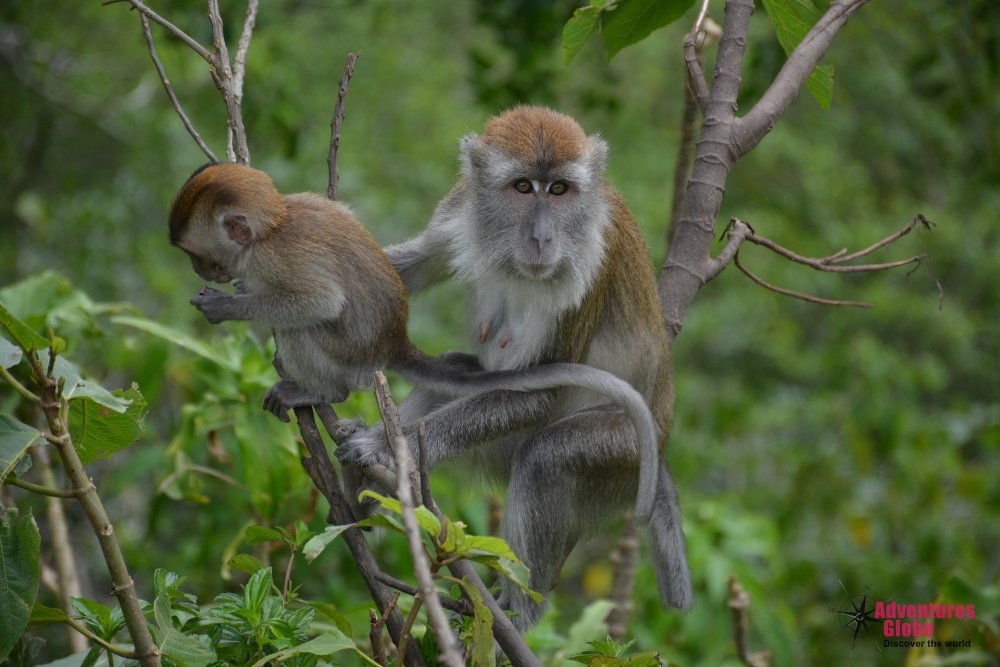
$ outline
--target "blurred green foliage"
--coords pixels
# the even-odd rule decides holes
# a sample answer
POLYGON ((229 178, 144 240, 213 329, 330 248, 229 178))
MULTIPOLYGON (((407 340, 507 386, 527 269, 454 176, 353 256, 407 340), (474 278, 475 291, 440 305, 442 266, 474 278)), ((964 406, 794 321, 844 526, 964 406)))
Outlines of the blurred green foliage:
MULTIPOLYGON (((677 416, 668 454, 682 497, 698 603, 687 616, 664 612, 656 599, 653 572, 644 562, 638 573, 633 651, 655 650, 682 665, 736 665, 725 583, 734 571, 753 597, 751 644, 774 651, 774 665, 842 665, 851 643, 829 611, 871 582, 876 598, 930 601, 967 589, 994 600, 1000 562, 1000 225, 1000 5, 990 0, 913 2, 884 0, 859 10, 822 63, 836 65, 837 79, 829 113, 803 94, 764 141, 731 174, 720 220, 735 214, 786 247, 814 257, 868 246, 922 212, 938 226, 920 239, 946 295, 939 311, 936 287, 922 272, 850 276, 821 275, 752 247, 741 255, 747 266, 772 283, 824 296, 872 302, 874 311, 826 309, 765 292, 731 269, 698 293, 675 349, 677 416)), ((167 246, 164 221, 172 195, 204 158, 182 128, 153 71, 135 13, 95 1, 41 0, 0 5, 0 285, 50 270, 61 276, 52 298, 72 297, 71 284, 95 302, 129 302, 144 316, 236 351, 253 366, 229 370, 181 347, 68 302, 59 329, 77 363, 111 390, 138 383, 149 404, 145 438, 129 450, 90 465, 143 596, 152 598, 151 572, 159 566, 189 576, 187 588, 203 602, 239 587, 219 576, 249 523, 264 519, 284 526, 301 517, 321 531, 324 507, 313 507, 309 483, 292 463, 266 472, 288 476, 287 500, 253 498, 238 486, 190 471, 190 465, 212 466, 244 486, 247 450, 239 431, 283 429, 256 410, 268 371, 266 333, 231 324, 212 328, 186 301, 202 287, 181 253, 167 246)), ((684 88, 681 43, 693 14, 608 61, 600 40, 591 40, 567 68, 559 40, 573 2, 277 0, 263 4, 250 52, 243 108, 254 165, 270 172, 282 191, 325 190, 329 124, 344 56, 360 49, 340 152, 341 195, 383 244, 419 231, 455 178, 457 139, 508 103, 547 103, 577 117, 588 132, 601 132, 612 147, 609 174, 641 222, 657 266, 661 263, 684 88)), ((533 642, 553 664, 564 659, 556 647, 598 639, 583 608, 607 593, 612 529, 577 547, 533 642)), ((159 53, 187 113, 217 154, 224 152, 225 109, 198 56, 154 26, 159 53)), ((367 596, 342 544, 296 574, 308 598, 331 602, 360 630, 367 624, 367 596)), ((428 353, 467 346, 460 285, 447 285, 413 303, 410 335, 428 353)), ((761 9, 751 25, 739 107, 753 106, 784 61, 783 49, 761 9)), ((432 480, 444 511, 486 535, 485 489, 443 469, 432 480)), ((110 590, 99 552, 80 510, 68 504, 87 598, 110 590)), ((997 652, 996 615, 941 624, 941 637, 972 639, 973 650, 997 652)), ((156 8, 206 45, 211 36, 201 0, 178 0, 156 8)), ((868 639, 853 654, 864 664, 894 665, 921 657, 904 649, 877 650, 868 639)), ((388 571, 406 573, 410 559, 402 541, 390 536, 375 548, 388 571)), ((47 529, 41 502, 15 489, 13 499, 39 517, 44 559, 47 529)), ((63 634, 47 631, 42 662, 67 654, 63 634)), ((244 5, 222 2, 230 43, 238 33, 244 5)), ((877 257, 904 257, 921 251, 913 233, 877 257)), ((340 413, 374 418, 372 400, 359 394, 340 413)), ((57 599, 43 587, 39 601, 57 607, 57 599)))

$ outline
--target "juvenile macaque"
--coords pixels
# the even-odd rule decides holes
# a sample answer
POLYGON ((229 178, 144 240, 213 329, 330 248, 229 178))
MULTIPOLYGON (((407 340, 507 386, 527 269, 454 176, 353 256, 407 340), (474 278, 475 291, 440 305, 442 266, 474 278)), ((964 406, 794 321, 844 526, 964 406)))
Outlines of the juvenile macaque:
MULTIPOLYGON (((195 272, 207 281, 221 282, 238 281, 236 295, 206 288, 191 301, 212 324, 230 320, 256 320, 273 328, 278 360, 288 378, 278 382, 265 394, 264 407, 286 422, 289 408, 344 401, 351 390, 371 390, 375 371, 386 368, 427 389, 453 397, 498 390, 517 394, 574 385, 602 395, 623 407, 633 424, 651 481, 639 498, 639 505, 652 510, 658 462, 659 430, 642 396, 627 382, 605 371, 578 364, 554 363, 518 370, 478 372, 476 358, 452 352, 434 359, 418 350, 407 337, 408 300, 402 282, 380 247, 345 205, 310 193, 281 196, 266 173, 231 163, 206 166, 196 172, 181 189, 171 207, 169 225, 171 243, 188 253, 195 272)), ((392 458, 377 461, 391 466, 392 458)))

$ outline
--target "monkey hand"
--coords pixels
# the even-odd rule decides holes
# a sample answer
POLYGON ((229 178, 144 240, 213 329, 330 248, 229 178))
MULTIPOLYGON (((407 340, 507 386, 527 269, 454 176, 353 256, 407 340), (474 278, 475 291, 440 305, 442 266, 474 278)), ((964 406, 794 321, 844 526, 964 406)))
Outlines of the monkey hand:
POLYGON ((394 458, 382 424, 378 423, 371 428, 360 428, 341 442, 334 453, 342 464, 353 465, 359 467, 363 467, 377 463, 381 464, 391 469, 395 467, 394 458))
POLYGON ((206 286, 199 294, 190 300, 190 304, 194 306, 205 315, 206 318, 210 323, 215 324, 231 319, 230 312, 234 297, 229 294, 206 286))

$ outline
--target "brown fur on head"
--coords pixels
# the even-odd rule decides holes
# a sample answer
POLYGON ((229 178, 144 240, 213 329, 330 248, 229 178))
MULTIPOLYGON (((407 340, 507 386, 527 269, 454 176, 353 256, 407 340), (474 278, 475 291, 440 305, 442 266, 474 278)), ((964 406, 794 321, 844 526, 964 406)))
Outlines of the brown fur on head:
POLYGON ((234 163, 207 164, 194 172, 175 197, 169 213, 169 230, 171 243, 176 245, 183 236, 195 216, 215 213, 238 204, 241 212, 246 215, 254 232, 254 238, 258 239, 279 223, 286 214, 285 200, 275 187, 269 175, 262 171, 234 163))
POLYGON ((544 170, 578 160, 589 146, 588 138, 580 126, 573 118, 544 107, 518 106, 488 120, 480 137, 484 144, 498 148, 511 156, 544 170))

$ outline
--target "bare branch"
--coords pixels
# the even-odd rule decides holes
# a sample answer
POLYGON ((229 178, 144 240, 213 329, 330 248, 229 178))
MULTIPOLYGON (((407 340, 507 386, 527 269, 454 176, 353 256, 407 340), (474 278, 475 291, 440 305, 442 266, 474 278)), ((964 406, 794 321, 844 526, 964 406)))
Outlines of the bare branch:
POLYGON ((360 53, 349 53, 346 60, 343 75, 339 83, 338 95, 334 115, 331 122, 331 142, 328 157, 328 167, 329 175, 327 195, 329 199, 336 200, 339 181, 339 172, 337 163, 341 136, 341 127, 345 116, 344 107, 355 65, 360 53))
POLYGON ((232 135, 233 151, 229 156, 229 161, 244 165, 250 165, 250 159, 247 143, 247 138, 241 114, 241 100, 235 93, 234 76, 224 36, 223 25, 218 5, 218 0, 208 0, 208 14, 212 29, 215 54, 210 62, 213 79, 227 106, 229 130, 232 135))
POLYGON ((856 10, 869 0, 834 0, 828 7, 826 12, 789 56, 771 85, 758 102, 737 124, 733 137, 738 158, 753 149, 773 127, 775 123, 796 97, 799 91, 840 30, 856 10))
POLYGON ((405 646, 408 628, 415 617, 421 599, 426 603, 429 620, 442 653, 442 661, 449 667, 464 667, 465 663, 458 649, 434 585, 431 569, 424 551, 424 545, 414 511, 415 503, 414 484, 420 486, 420 478, 406 440, 402 435, 402 428, 384 375, 378 370, 375 374, 375 392, 384 421, 387 435, 392 445, 397 473, 397 494, 401 507, 402 518, 416 576, 420 590, 420 596, 416 597, 401 638, 400 650, 405 646))
POLYGON ((245 65, 258 11, 259 0, 248 0, 245 21, 239 39, 233 67, 233 91, 238 101, 242 102, 245 73, 245 65))
MULTIPOLYGON (((474 616, 474 611, 471 605, 466 599, 462 598, 456 600, 439 595, 439 600, 443 608, 467 616, 474 616)), ((420 589, 397 579, 386 573, 382 572, 378 576, 379 581, 396 590, 411 596, 415 596, 420 593, 420 589)))
POLYGON ((3 484, 17 487, 41 495, 53 498, 62 499, 68 499, 75 498, 81 495, 77 490, 63 490, 55 488, 31 483, 23 480, 17 477, 8 477, 4 479, 3 484))
POLYGON ((710 0, 702 0, 701 8, 695 22, 684 43, 685 60, 688 74, 687 79, 689 86, 693 86, 693 91, 690 87, 688 92, 697 102, 703 113, 709 97, 709 90, 701 66, 699 56, 702 46, 698 44, 698 37, 700 33, 708 11, 710 0))
POLYGON ((161 25, 186 44, 211 65, 214 65, 214 59, 212 54, 203 46, 180 29, 150 9, 140 0, 107 0, 103 5, 113 4, 119 2, 127 2, 142 14, 151 20, 161 25))
MULTIPOLYGON (((529 649, 523 637, 517 630, 501 608, 470 562, 464 559, 449 564, 448 568, 454 577, 467 580, 479 590, 483 600, 493 616, 493 631, 495 639, 510 661, 513 667, 543 667, 542 663, 529 649)), ((429 486, 425 491, 425 506, 435 514, 439 520, 443 520, 443 515, 434 501, 429 486)), ((426 453, 421 455, 426 461, 426 453)), ((423 444, 419 438, 418 443, 423 444)))
POLYGON ((826 263, 840 263, 853 260, 867 255, 891 243, 907 234, 913 229, 917 222, 922 223, 922 228, 929 231, 936 224, 926 219, 924 215, 919 213, 910 220, 908 224, 892 235, 863 250, 857 252, 850 255, 844 256, 845 249, 823 260, 826 263))
POLYGON ((626 514, 617 547, 610 557, 613 569, 611 596, 615 606, 608 615, 606 621, 608 634, 617 641, 622 641, 627 633, 628 622, 634 608, 632 597, 640 541, 638 529, 633 520, 631 514, 626 514))
POLYGON ((734 639, 739 659, 748 667, 770 667, 772 656, 770 651, 754 653, 749 653, 749 608, 751 601, 750 596, 739 583, 736 575, 730 575, 728 582, 730 596, 727 603, 733 612, 734 622, 734 639))
POLYGON ((823 305, 834 306, 859 307, 866 309, 871 309, 872 305, 867 303, 861 302, 844 301, 824 299, 796 292, 771 285, 752 273, 739 262, 738 250, 733 261, 737 267, 753 281, 759 285, 774 292, 806 301, 823 305))
POLYGON ((150 55, 165 90, 175 110, 181 119, 188 132, 213 164, 218 164, 219 160, 209 148, 195 129, 180 104, 171 86, 162 64, 157 55, 146 14, 139 13, 144 35, 150 55))

